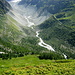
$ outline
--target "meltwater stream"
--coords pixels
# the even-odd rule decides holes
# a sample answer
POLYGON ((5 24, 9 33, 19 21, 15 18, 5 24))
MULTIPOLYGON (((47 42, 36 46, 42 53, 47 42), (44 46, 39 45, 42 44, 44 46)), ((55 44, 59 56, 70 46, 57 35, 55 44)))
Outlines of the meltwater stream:
MULTIPOLYGON (((42 47, 47 48, 47 49, 55 52, 55 50, 49 45, 45 43, 44 42, 40 36, 39 38, 39 31, 36 31, 36 37, 38 37, 40 41, 38 44, 39 45, 42 47)), ((31 27, 33 29, 33 27, 32 27, 34 24, 34 23, 29 21, 29 20, 25 15, 25 19, 26 19, 28 23, 28 27, 31 27)))
POLYGON ((36 31, 36 37, 38 37, 40 41, 38 44, 39 45, 43 47, 49 49, 47 50, 55 51, 51 46, 43 42, 45 41, 41 40, 43 39, 39 37, 39 31, 36 31))
MULTIPOLYGON (((36 31, 36 37, 38 37, 40 41, 38 44, 39 45, 45 48, 47 48, 47 49, 55 52, 55 50, 49 45, 43 42, 45 41, 41 40, 43 39, 39 37, 39 31, 36 31)), ((64 58, 67 59, 67 56, 63 53, 64 58)))

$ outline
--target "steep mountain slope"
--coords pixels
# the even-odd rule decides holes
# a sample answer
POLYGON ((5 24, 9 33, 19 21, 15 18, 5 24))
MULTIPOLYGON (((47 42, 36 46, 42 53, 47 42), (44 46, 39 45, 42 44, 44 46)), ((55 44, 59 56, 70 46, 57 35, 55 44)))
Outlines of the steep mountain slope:
MULTIPOLYGON (((57 13, 56 13, 52 16, 46 21, 39 26, 42 30, 41 34, 40 35, 46 43, 51 44, 53 48, 59 52, 61 52, 65 53, 68 57, 72 57, 75 58, 74 56, 75 52, 75 46, 74 48, 75 44, 75 37, 74 39, 75 35, 75 17, 74 19, 75 15, 75 12, 74 14, 75 10, 75 1, 73 0, 71 1, 67 0, 67 2, 71 3, 68 5, 68 9, 66 6, 63 10, 62 8, 61 11, 57 13)), ((65 2, 64 3, 65 5, 65 2)))
POLYGON ((16 44, 16 41, 19 40, 20 38, 18 38, 19 36, 24 36, 24 34, 20 30, 15 24, 17 24, 15 20, 13 20, 9 15, 7 15, 7 12, 9 12, 9 10, 11 9, 11 6, 5 0, 0 0, 0 51, 4 51, 4 50, 10 50, 10 45, 16 44), (16 40, 15 43, 14 40, 16 40), (7 47, 8 45, 9 47, 7 47), (14 34, 14 33, 16 33, 14 34), (17 38, 18 38, 18 39, 17 38), (16 39, 17 39, 17 40, 16 39), (14 42, 14 43, 13 42, 14 42))

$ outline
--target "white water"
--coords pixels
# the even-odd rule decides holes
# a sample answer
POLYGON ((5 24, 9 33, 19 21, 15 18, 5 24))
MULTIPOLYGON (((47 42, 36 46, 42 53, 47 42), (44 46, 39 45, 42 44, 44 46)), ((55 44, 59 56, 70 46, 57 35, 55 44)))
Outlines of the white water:
MULTIPOLYGON (((55 52, 55 50, 49 45, 43 42, 45 41, 41 40, 43 39, 39 37, 39 31, 36 31, 36 37, 38 37, 40 41, 38 44, 39 45, 45 48, 47 48, 47 49, 55 52)), ((67 56, 63 53, 64 58, 67 59, 67 56)))
POLYGON ((13 2, 18 2, 22 0, 20 0, 10 0, 13 2))
MULTIPOLYGON (((38 44, 39 45, 43 47, 49 49, 47 50, 55 51, 51 46, 43 42, 45 41, 41 40, 43 39, 39 37, 39 31, 36 31, 36 37, 38 37, 40 41, 38 44)), ((25 16, 26 19, 28 23, 28 27, 31 27, 33 29, 33 27, 32 27, 34 24, 34 23, 29 21, 29 19, 25 16)))
POLYGON ((28 23, 28 27, 30 27, 34 25, 36 25, 28 20, 29 17, 30 19, 30 16, 28 16, 28 18, 25 16, 25 20, 26 19, 28 23))
POLYGON ((45 41, 41 40, 43 39, 39 37, 39 31, 36 31, 36 37, 38 37, 40 41, 38 44, 39 45, 43 47, 49 49, 47 50, 55 51, 51 46, 43 42, 45 41))
POLYGON ((67 56, 63 53, 65 59, 67 59, 67 56))
POLYGON ((0 54, 4 54, 6 52, 0 52, 0 54))

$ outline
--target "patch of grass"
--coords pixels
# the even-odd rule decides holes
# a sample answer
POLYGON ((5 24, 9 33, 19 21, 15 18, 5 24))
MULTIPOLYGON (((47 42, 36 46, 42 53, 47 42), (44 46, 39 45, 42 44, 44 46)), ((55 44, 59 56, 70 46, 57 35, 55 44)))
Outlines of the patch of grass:
POLYGON ((75 61, 75 60, 42 60, 38 59, 38 56, 37 58, 38 55, 27 55, 27 56, 16 58, 14 58, 10 60, 1 60, 0 58, 0 74, 7 75, 17 75, 15 74, 20 75, 70 75, 68 74, 73 75, 75 74, 75 70, 74 72, 75 68, 75 65, 74 67, 75 61))

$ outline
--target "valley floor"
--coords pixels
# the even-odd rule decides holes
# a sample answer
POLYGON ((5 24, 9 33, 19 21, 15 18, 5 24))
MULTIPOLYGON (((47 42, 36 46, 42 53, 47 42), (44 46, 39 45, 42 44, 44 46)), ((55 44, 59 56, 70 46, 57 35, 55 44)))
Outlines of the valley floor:
POLYGON ((75 73, 75 60, 70 59, 66 60, 67 59, 63 60, 40 60, 38 57, 38 55, 26 55, 28 56, 14 58, 6 60, 4 60, 0 59, 0 75, 74 75, 75 73))

